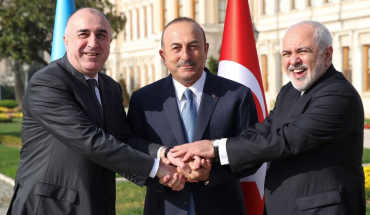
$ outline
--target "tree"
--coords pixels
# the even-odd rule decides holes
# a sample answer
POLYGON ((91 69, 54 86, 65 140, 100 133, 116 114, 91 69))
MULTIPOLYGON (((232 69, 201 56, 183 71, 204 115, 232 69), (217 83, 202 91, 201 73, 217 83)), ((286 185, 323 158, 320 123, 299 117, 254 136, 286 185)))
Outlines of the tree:
POLYGON ((218 62, 219 64, 218 60, 216 60, 213 56, 209 56, 211 57, 208 60, 207 65, 208 63, 208 68, 212 74, 217 75, 218 71, 218 62))
POLYGON ((129 106, 129 101, 130 97, 127 91, 127 88, 125 83, 125 79, 121 79, 117 82, 120 84, 122 91, 123 99, 123 103, 124 107, 128 108, 127 107, 129 106))
MULTIPOLYGON (((12 70, 15 75, 14 91, 16 100, 21 106, 24 89, 21 72, 23 64, 30 64, 37 63, 42 67, 48 65, 43 56, 44 51, 51 54, 52 41, 56 4, 56 0, 0 0, 0 59, 12 59, 12 70)), ((116 36, 124 27, 126 19, 122 14, 118 14, 114 5, 107 0, 75 0, 76 8, 87 7, 93 7, 105 13, 110 18, 112 26, 113 36, 116 36)))

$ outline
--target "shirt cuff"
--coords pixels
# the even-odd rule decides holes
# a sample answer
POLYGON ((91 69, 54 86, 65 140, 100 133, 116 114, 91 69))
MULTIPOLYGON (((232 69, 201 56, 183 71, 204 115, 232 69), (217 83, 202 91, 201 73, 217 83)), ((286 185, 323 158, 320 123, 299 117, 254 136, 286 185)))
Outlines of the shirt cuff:
POLYGON ((165 147, 166 146, 163 146, 159 148, 157 152, 157 159, 161 160, 160 159, 160 153, 161 149, 165 147))
POLYGON ((154 178, 156 176, 159 166, 159 159, 156 159, 155 157, 155 161, 151 171, 149 175, 149 177, 154 178))
POLYGON ((215 140, 218 141, 219 149, 219 153, 220 161, 221 165, 228 165, 229 163, 228 155, 226 150, 226 146, 227 138, 223 138, 219 140, 215 140))

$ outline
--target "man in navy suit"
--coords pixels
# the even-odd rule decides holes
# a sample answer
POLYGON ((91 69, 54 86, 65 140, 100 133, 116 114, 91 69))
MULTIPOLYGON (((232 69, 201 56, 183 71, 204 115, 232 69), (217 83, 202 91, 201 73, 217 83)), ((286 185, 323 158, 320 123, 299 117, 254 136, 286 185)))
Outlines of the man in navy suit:
MULTIPOLYGON (((345 78, 341 72, 336 71, 332 63, 332 57, 333 51, 331 34, 325 26, 315 21, 304 21, 294 25, 288 29, 284 37, 282 55, 285 72, 291 81, 282 88, 276 100, 276 106, 262 123, 258 123, 247 130, 237 137, 218 140, 220 151, 227 152, 222 157, 221 163, 229 164, 234 173, 243 170, 250 165, 254 165, 265 162, 269 162, 265 184, 265 214, 272 215, 290 214, 305 215, 325 215, 329 214, 344 215, 365 215, 364 175, 362 165, 364 117, 363 106, 359 94, 345 78)), ((210 141, 203 141, 185 145, 173 150, 180 154, 187 153, 186 157, 196 155, 207 157, 213 157, 216 146, 210 141)))
MULTIPOLYGON (((193 19, 181 17, 170 22, 164 29, 161 42, 162 48, 159 52, 165 64, 171 73, 169 76, 134 92, 130 101, 128 116, 132 130, 138 136, 150 141, 162 144, 165 148, 160 150, 159 157, 163 158, 166 148, 186 143, 189 131, 184 129, 182 114, 186 104, 183 94, 186 90, 191 90, 197 114, 194 132, 192 140, 215 139, 237 136, 250 125, 257 123, 257 115, 251 91, 250 89, 238 83, 211 74, 205 66, 209 44, 207 43, 203 29, 193 19)), ((245 207, 243 201, 243 195, 240 185, 239 178, 252 174, 258 169, 258 165, 247 170, 233 174, 228 166, 222 166, 213 162, 212 169, 205 165, 198 169, 192 169, 188 172, 179 170, 192 182, 199 181, 199 183, 187 183, 182 191, 174 191, 164 186, 154 179, 146 180, 147 190, 145 203, 144 214, 159 214, 178 215, 195 214, 199 215, 206 214, 227 214, 240 215, 245 214, 245 207)), ((171 158, 172 154, 168 152, 167 156, 171 158)), ((173 182, 166 184, 172 187, 173 182)))

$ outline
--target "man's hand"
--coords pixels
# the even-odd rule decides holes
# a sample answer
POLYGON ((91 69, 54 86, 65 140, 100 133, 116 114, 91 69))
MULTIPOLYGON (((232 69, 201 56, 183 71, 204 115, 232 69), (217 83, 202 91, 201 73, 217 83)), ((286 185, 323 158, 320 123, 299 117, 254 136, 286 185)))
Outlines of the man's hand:
POLYGON ((199 156, 195 156, 193 157, 194 161, 191 166, 190 166, 183 161, 182 158, 183 157, 174 157, 172 152, 168 152, 167 154, 167 158, 165 158, 164 153, 166 149, 167 148, 163 148, 162 150, 161 148, 160 157, 161 161, 167 164, 171 164, 175 166, 179 167, 184 171, 188 173, 192 172, 191 171, 191 169, 196 169, 200 168, 201 164, 201 159, 199 156))
POLYGON ((185 182, 185 177, 178 173, 176 167, 160 162, 158 170, 156 175, 159 179, 159 182, 162 184, 172 188, 173 190, 177 190, 178 191, 184 188, 185 182))
MULTIPOLYGON (((186 177, 186 181, 189 182, 194 182, 205 181, 209 180, 211 167, 212 167, 211 163, 209 159, 201 159, 201 164, 200 168, 194 169, 192 169, 190 173, 182 171, 179 167, 177 169, 180 173, 186 177)), ((189 164, 187 165, 192 166, 194 162, 194 161, 191 161, 187 163, 189 164)))
POLYGON ((204 140, 191 143, 190 143, 177 146, 170 150, 170 152, 174 153, 174 157, 183 157, 182 161, 187 161, 191 158, 195 156, 199 156, 205 158, 211 158, 215 157, 212 142, 214 141, 210 140, 204 140))

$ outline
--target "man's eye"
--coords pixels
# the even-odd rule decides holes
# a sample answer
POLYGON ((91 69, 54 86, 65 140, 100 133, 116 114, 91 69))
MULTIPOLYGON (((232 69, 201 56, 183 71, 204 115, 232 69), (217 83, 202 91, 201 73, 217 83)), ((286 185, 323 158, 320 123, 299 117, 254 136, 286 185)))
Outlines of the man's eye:
POLYGON ((98 34, 97 36, 101 38, 106 38, 108 37, 104 34, 98 34))
POLYGON ((77 36, 80 38, 86 38, 87 36, 87 34, 86 33, 82 33, 77 36))
POLYGON ((180 47, 173 47, 172 50, 174 52, 179 52, 180 51, 180 47))

